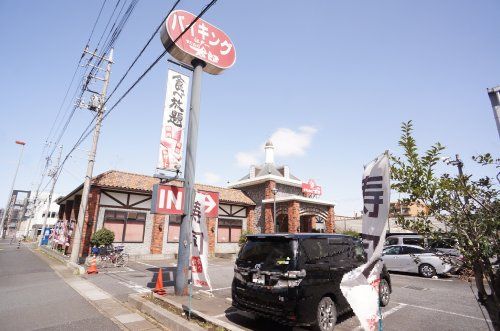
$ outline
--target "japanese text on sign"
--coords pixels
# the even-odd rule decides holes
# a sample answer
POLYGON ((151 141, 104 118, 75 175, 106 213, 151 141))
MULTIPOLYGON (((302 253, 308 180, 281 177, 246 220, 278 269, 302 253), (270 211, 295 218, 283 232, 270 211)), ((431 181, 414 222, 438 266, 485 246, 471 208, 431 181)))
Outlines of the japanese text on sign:
POLYGON ((172 70, 168 70, 167 90, 164 108, 164 114, 159 151, 159 156, 157 168, 162 170, 175 171, 180 169, 181 165, 183 146, 184 126, 187 106, 187 98, 189 82, 189 77, 183 75, 172 70))
POLYGON ((233 65, 236 57, 234 46, 228 36, 222 31, 214 26, 199 18, 187 31, 186 30, 196 17, 191 13, 181 10, 176 10, 169 15, 163 27, 161 34, 162 41, 165 47, 169 47, 169 51, 177 60, 190 64, 194 58, 202 60, 207 64, 203 71, 213 74, 217 74, 233 65), (180 38, 170 50, 171 43, 177 39, 185 30, 186 32, 180 38))

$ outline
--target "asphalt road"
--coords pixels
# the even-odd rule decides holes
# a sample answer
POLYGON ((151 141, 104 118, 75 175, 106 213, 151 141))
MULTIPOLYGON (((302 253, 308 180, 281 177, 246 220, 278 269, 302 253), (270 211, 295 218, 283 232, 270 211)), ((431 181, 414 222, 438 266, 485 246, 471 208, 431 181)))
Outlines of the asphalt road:
MULTIPOLYGON (((393 286, 393 291, 390 304, 383 309, 383 316, 384 330, 488 330, 488 326, 482 311, 478 305, 469 284, 456 278, 425 279, 415 275, 403 274, 391 274, 393 286)), ((210 315, 248 330, 289 330, 271 321, 256 319, 250 314, 233 311, 231 307, 231 296, 230 287, 233 275, 233 261, 219 259, 210 260, 209 272, 215 298, 207 299, 195 293, 195 300, 202 300, 204 312, 210 315)), ((148 292, 154 285, 156 278, 157 267, 162 267, 164 271, 164 284, 169 285, 175 272, 175 261, 140 261, 131 263, 127 268, 103 270, 97 275, 86 278, 121 300, 126 300, 128 293, 139 292, 148 292)), ((337 325, 336 330, 356 330, 359 324, 355 317, 348 315, 342 317, 337 325)), ((296 331, 304 329, 295 327, 296 331)))
POLYGON ((61 279, 45 262, 25 247, 18 249, 16 245, 9 245, 9 240, 0 240, 0 330, 120 330, 112 321, 102 315, 90 304, 61 279))

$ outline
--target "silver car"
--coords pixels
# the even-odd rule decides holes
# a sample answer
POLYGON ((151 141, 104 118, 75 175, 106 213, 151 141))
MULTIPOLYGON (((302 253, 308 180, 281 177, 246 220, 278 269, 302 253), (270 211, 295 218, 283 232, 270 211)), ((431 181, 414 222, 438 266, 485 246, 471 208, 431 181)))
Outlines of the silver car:
POLYGON ((447 259, 434 253, 415 245, 393 245, 384 248, 382 258, 386 266, 389 271, 396 271, 412 273, 417 273, 424 277, 429 278, 439 274, 444 274, 450 272, 452 268, 452 266, 447 259))

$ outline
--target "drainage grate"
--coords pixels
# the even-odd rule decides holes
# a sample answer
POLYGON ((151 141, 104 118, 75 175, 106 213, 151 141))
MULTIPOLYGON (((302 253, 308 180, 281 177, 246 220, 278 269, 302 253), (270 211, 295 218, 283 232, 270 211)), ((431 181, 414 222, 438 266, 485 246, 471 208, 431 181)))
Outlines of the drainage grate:
POLYGON ((429 289, 427 288, 425 288, 411 285, 407 285, 402 287, 404 288, 420 291, 424 291, 429 289))

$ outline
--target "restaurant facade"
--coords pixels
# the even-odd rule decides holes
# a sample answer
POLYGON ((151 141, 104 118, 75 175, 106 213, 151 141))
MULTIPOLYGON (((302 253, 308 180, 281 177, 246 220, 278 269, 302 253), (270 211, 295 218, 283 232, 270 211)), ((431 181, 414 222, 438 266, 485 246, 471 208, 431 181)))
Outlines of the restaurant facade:
MULTIPOLYGON (((303 182, 291 174, 287 166, 275 167, 274 162, 274 148, 269 141, 265 147, 266 161, 263 165, 251 167, 247 175, 224 188, 210 185, 196 184, 195 189, 202 191, 216 192, 219 196, 218 217, 207 217, 209 240, 209 251, 211 255, 237 254, 239 247, 238 243, 242 233, 307 232, 334 232, 334 204, 303 192, 303 182), (272 213, 276 205, 276 222, 272 213)), ((161 181, 155 177, 114 170, 110 170, 92 178, 82 235, 81 257, 87 256, 90 251, 90 239, 93 233, 103 227, 115 232, 115 244, 125 246, 125 251, 131 255, 153 258, 171 257, 177 254, 181 215, 164 215, 151 213, 152 188, 161 181)), ((82 184, 66 195, 56 200, 59 205, 58 221, 55 226, 51 240, 51 246, 64 250, 68 255, 71 251, 72 240, 81 200, 82 184)), ((182 181, 172 181, 169 185, 182 186, 182 181)))

